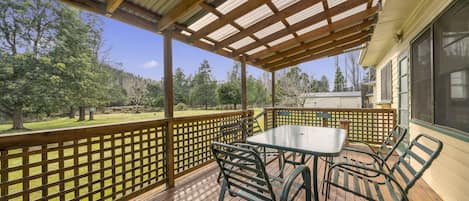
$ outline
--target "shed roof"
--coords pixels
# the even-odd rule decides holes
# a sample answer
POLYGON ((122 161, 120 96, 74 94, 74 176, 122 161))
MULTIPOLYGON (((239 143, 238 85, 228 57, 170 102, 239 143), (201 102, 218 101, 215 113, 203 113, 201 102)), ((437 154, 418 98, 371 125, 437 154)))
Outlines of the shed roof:
POLYGON ((301 95, 301 97, 308 98, 318 98, 337 97, 361 97, 361 91, 351 91, 349 92, 325 92, 309 93, 305 93, 301 95))
POLYGON ((237 60, 241 60, 241 55, 245 57, 248 64, 261 68, 268 71, 273 71, 292 66, 311 60, 343 53, 361 46, 370 39, 377 16, 379 0, 60 0, 76 7, 107 16, 128 24, 134 25, 158 33, 169 33, 175 39, 206 50, 237 60))

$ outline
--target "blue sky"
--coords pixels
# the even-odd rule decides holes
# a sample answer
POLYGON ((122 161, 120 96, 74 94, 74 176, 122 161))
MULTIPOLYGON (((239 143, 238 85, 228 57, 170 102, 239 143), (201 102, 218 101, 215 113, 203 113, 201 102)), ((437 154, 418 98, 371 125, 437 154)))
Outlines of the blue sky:
MULTIPOLYGON (((112 19, 101 17, 104 21, 104 33, 105 47, 110 49, 109 55, 110 59, 114 62, 122 63, 123 70, 148 78, 160 80, 163 75, 163 37, 160 35, 116 21, 112 19)), ((174 68, 181 67, 186 74, 194 74, 201 62, 205 59, 209 61, 215 79, 220 80, 226 79, 228 73, 233 65, 234 61, 230 59, 186 44, 173 40, 173 64, 174 68)), ((335 71, 334 64, 334 58, 325 58, 301 64, 299 66, 302 70, 318 79, 323 75, 327 76, 330 82, 331 88, 335 71)), ((256 67, 248 66, 247 70, 248 74, 258 77, 264 72, 256 67)))

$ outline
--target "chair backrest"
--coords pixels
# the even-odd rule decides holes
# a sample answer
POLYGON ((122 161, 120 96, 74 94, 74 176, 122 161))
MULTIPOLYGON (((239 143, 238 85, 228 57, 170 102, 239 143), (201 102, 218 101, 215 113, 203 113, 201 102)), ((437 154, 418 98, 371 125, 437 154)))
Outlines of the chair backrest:
POLYGON ((275 200, 275 195, 274 193, 263 163, 256 150, 238 146, 236 144, 230 145, 217 142, 213 142, 211 146, 212 153, 215 158, 224 177, 224 181, 229 192, 234 194, 247 200, 275 200))
POLYGON ((246 137, 242 122, 237 120, 238 121, 230 121, 222 122, 219 128, 220 128, 219 142, 227 143, 244 142, 245 142, 246 138, 246 137))
POLYGON ((260 125, 256 118, 251 116, 247 117, 244 117, 242 120, 247 137, 248 136, 252 136, 256 133, 258 132, 262 132, 263 130, 260 125))
POLYGON ((399 158, 393 165, 391 169, 391 174, 397 179, 406 183, 403 186, 406 193, 423 174, 425 170, 429 168, 432 163, 439 155, 443 147, 443 143, 439 140, 433 137, 424 134, 420 134, 412 141, 410 145, 404 153, 399 158))
POLYGON ((396 126, 390 131, 385 139, 377 151, 377 153, 383 160, 387 161, 392 155, 396 149, 403 140, 404 139, 406 134, 407 134, 407 129, 400 126, 396 126))

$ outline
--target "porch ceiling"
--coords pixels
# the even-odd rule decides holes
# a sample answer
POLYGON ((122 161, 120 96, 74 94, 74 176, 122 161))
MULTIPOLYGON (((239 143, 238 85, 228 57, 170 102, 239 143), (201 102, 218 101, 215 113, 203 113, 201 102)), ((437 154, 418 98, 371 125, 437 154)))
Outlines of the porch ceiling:
POLYGON ((378 0, 170 0, 60 0, 74 6, 96 13, 157 33, 170 33, 174 39, 237 60, 243 55, 246 59, 246 63, 268 71, 274 71, 319 58, 337 55, 355 48, 369 41, 376 21, 378 9, 378 0))

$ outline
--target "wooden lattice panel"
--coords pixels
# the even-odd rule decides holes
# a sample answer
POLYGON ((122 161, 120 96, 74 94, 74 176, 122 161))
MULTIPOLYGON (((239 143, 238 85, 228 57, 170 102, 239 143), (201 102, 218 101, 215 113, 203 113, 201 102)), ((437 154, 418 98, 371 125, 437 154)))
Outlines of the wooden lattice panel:
POLYGON ((165 142, 167 123, 164 119, 160 121, 153 121, 71 129, 4 136, 0 137, 0 163, 1 169, 0 200, 110 200, 125 199, 136 195, 145 190, 162 184, 166 181, 165 142))
POLYGON ((350 141, 362 141, 375 144, 381 144, 389 132, 396 124, 396 114, 394 109, 330 109, 308 108, 266 108, 266 128, 271 128, 283 125, 296 125, 323 126, 326 122, 328 127, 334 127, 338 128, 341 120, 347 120, 351 121, 349 129, 350 128, 348 136, 350 141), (323 116, 324 112, 328 115, 324 123, 323 116))
MULTIPOLYGON (((251 111, 247 111, 243 112, 236 112, 217 114, 189 117, 179 118, 175 118, 173 126, 174 130, 174 174, 179 177, 205 165, 213 160, 210 146, 213 141, 219 140, 220 126, 224 124, 232 124, 247 116, 252 116, 253 112, 251 111)), ((230 142, 230 138, 226 138, 226 142, 230 142)))

